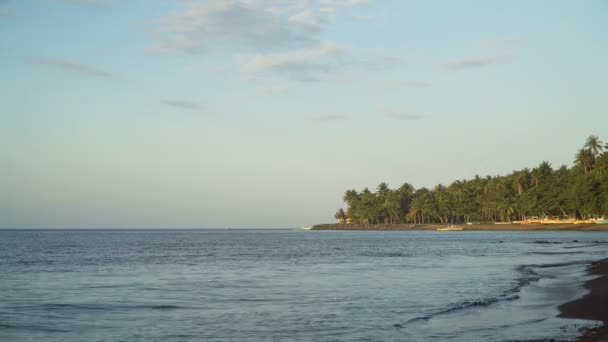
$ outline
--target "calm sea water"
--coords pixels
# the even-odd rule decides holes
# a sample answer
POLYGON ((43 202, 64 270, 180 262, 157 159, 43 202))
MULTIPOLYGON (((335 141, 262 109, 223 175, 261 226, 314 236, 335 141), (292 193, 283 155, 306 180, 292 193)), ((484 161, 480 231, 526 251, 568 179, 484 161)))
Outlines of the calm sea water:
POLYGON ((596 323, 557 318, 557 305, 586 293, 579 285, 585 279, 584 264, 608 256, 608 233, 598 232, 342 232, 274 230, 98 230, 94 231, 62 230, 0 231, 0 341, 390 341, 513 341, 576 336, 578 328, 596 323))

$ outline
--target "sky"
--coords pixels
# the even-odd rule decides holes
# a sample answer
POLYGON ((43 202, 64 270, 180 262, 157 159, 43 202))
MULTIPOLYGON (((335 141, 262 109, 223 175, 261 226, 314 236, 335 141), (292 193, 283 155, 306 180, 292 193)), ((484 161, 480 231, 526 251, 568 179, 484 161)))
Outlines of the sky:
POLYGON ((608 0, 573 1, 299 0, 0 0, 0 228, 288 228, 332 221, 346 189, 373 188, 383 181, 395 188, 406 182, 425 188, 479 175, 497 175, 548 161, 555 167, 572 164, 574 154, 590 133, 608 141, 608 21, 608 0))

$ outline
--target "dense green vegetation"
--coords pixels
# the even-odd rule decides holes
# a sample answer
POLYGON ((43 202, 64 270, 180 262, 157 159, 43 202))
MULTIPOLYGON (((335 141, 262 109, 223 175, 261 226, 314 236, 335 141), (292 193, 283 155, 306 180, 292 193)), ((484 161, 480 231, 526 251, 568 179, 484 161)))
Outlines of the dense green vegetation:
POLYGON ((430 223, 458 223, 478 221, 504 221, 521 220, 529 216, 562 216, 585 218, 597 215, 608 214, 608 144, 604 146, 597 136, 589 136, 584 146, 577 153, 572 167, 562 166, 554 170, 548 162, 543 162, 535 168, 516 171, 504 176, 475 177, 469 180, 458 180, 447 186, 440 184, 431 189, 423 188, 416 189, 407 182, 397 189, 390 189, 386 183, 380 183, 375 193, 366 188, 361 191, 347 190, 344 196, 344 200, 348 206, 348 210, 339 209, 335 216, 337 220, 361 224, 430 223))

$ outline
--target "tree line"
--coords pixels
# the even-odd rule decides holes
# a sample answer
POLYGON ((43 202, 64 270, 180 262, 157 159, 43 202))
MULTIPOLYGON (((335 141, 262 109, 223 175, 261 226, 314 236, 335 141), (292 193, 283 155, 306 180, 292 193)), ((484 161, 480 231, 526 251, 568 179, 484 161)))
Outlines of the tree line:
POLYGON ((423 187, 417 189, 407 182, 397 189, 391 189, 385 182, 380 183, 375 192, 366 188, 361 191, 347 190, 343 198, 347 206, 347 210, 339 209, 334 216, 340 222, 350 222, 360 224, 439 223, 490 222, 505 222, 524 219, 530 216, 565 216, 573 218, 587 218, 608 213, 608 144, 604 145, 597 136, 590 135, 584 145, 575 155, 574 163, 570 168, 565 165, 555 169, 546 161, 531 169, 527 168, 502 176, 476 176, 472 179, 456 181, 447 186, 440 184, 431 189, 423 187))

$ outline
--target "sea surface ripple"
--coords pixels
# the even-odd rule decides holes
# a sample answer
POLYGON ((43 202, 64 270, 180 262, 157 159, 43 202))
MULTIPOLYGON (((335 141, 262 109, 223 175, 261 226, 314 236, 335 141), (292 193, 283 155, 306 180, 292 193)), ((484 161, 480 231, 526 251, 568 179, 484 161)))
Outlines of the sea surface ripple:
POLYGON ((424 232, 402 231, 344 232, 281 230, 0 230, 0 341, 332 341, 516 341, 570 338, 577 335, 579 328, 597 324, 593 322, 557 318, 557 305, 585 294, 580 283, 589 278, 584 266, 591 261, 607 257, 608 232, 424 232))

